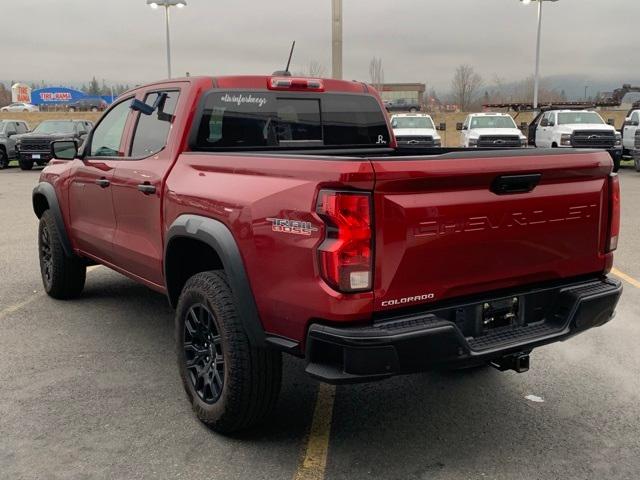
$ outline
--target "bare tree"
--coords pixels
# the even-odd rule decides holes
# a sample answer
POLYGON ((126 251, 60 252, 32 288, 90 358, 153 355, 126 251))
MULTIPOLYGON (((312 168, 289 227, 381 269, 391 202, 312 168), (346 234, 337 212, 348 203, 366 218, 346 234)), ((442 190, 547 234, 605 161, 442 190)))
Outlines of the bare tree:
POLYGON ((369 67, 369 71, 370 79, 371 83, 377 90, 382 91, 382 87, 384 83, 384 71, 381 58, 373 57, 370 62, 369 67))
POLYGON ((307 76, 312 77, 324 77, 326 72, 324 65, 314 60, 309 62, 307 69, 307 76))
POLYGON ((452 81, 452 94, 454 100, 462 111, 467 111, 474 100, 478 90, 482 83, 482 79, 480 75, 476 73, 473 67, 469 65, 462 65, 457 68, 452 81))

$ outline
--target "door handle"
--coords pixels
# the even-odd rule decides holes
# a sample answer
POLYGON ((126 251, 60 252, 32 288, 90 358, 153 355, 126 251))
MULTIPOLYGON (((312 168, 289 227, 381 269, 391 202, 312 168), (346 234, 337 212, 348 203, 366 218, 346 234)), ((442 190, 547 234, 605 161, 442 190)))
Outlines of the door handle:
POLYGON ((110 181, 107 179, 105 178, 95 179, 95 183, 101 187, 104 188, 108 187, 110 185, 110 181))
POLYGON ((142 183, 144 184, 140 184, 137 186, 138 190, 148 195, 156 192, 156 188, 155 186, 148 183, 142 183))

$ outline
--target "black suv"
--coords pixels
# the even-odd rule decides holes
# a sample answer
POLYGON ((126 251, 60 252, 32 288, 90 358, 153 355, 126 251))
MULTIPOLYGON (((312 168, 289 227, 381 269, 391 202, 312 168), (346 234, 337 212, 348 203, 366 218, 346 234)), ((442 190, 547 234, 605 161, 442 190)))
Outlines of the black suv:
POLYGON ((44 165, 51 159, 50 146, 51 142, 58 140, 74 140, 79 144, 83 143, 93 126, 92 122, 85 120, 48 120, 41 123, 30 133, 15 136, 20 168, 23 170, 31 170, 35 164, 44 165))
POLYGON ((107 104, 105 100, 99 97, 89 97, 87 98, 83 98, 73 102, 70 102, 67 106, 68 110, 72 112, 79 111, 90 111, 94 112, 103 111, 107 108, 107 104))

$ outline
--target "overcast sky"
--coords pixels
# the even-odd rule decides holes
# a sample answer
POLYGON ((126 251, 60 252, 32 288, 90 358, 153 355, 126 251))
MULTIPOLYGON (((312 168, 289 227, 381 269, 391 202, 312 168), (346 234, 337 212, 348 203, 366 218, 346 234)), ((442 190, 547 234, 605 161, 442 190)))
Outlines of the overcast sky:
MULTIPOLYGON (((461 62, 471 64, 489 81, 496 76, 508 81, 521 79, 533 72, 536 25, 536 5, 523 6, 518 0, 344 0, 344 77, 369 81, 368 64, 373 55, 382 58, 387 82, 424 82, 443 90, 448 89, 453 71, 461 62)), ((112 82, 135 84, 166 77, 163 12, 151 10, 143 0, 2 0, 0 38, 0 80, 44 81, 48 83, 84 83, 93 76, 112 82)), ((172 11, 173 74, 264 74, 283 68, 291 40, 298 41, 292 69, 303 71, 311 60, 321 63, 330 75, 331 55, 330 0, 188 0, 188 8, 172 11)), ((596 79, 634 81, 640 78, 640 65, 636 53, 640 0, 561 0, 556 3, 544 2, 542 75, 580 74, 596 79)))

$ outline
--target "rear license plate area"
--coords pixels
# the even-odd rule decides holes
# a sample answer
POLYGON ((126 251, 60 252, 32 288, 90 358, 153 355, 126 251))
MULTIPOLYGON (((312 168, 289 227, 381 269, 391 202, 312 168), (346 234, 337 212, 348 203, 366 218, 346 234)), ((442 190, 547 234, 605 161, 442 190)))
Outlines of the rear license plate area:
POLYGON ((477 329, 481 335, 485 334, 497 329, 513 327, 520 325, 520 299, 516 296, 502 299, 484 302, 480 307, 479 324, 477 329))

